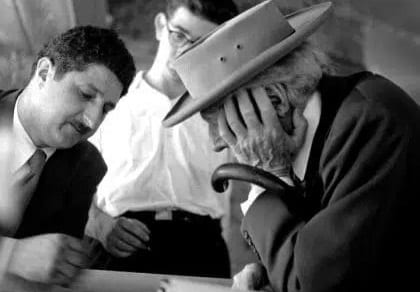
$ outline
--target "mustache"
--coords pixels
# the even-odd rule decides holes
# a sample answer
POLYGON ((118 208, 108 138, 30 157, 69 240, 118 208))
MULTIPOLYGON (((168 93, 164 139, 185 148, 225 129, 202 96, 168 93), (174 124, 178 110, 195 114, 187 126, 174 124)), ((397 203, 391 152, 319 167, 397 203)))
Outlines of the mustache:
POLYGON ((71 122, 72 125, 80 135, 84 136, 85 135, 92 131, 92 128, 90 126, 83 122, 81 121, 75 120, 71 122))

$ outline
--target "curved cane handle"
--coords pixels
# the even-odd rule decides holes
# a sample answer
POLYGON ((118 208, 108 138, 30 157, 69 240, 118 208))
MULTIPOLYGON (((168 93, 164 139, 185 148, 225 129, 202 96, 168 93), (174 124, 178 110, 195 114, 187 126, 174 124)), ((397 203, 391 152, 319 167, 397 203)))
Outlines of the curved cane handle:
POLYGON ((291 191, 292 187, 277 177, 272 174, 265 171, 261 169, 253 167, 248 165, 236 163, 227 163, 219 166, 213 173, 211 180, 212 185, 215 191, 220 192, 224 192, 228 187, 229 182, 227 180, 232 179, 248 182, 259 186, 264 188, 268 190, 279 191, 291 191))

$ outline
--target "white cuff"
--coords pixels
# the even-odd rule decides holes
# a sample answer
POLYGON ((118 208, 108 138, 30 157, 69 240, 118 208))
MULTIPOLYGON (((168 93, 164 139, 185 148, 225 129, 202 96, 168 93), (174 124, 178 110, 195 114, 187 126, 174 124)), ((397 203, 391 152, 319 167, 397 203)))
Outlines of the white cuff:
POLYGON ((4 276, 7 271, 9 262, 11 257, 13 253, 14 246, 17 241, 16 239, 5 237, 0 237, 0 284, 3 279, 4 276))
MULTIPOLYGON (((244 216, 245 216, 248 210, 252 204, 258 197, 261 193, 265 191, 265 189, 257 185, 251 184, 251 189, 248 196, 248 199, 244 202, 240 204, 241 209, 244 216)), ((292 180, 288 177, 282 177, 281 179, 285 182, 291 186, 293 186, 294 185, 292 180)))
POLYGON ((241 209, 244 216, 245 216, 252 203, 256 200, 261 193, 265 191, 265 189, 257 185, 251 184, 251 189, 249 193, 248 198, 246 201, 240 204, 241 209))

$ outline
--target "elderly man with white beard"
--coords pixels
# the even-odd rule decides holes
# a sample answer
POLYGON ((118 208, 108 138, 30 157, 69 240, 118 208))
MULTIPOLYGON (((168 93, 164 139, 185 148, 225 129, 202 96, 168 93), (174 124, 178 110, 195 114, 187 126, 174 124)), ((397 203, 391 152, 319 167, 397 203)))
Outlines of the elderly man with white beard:
POLYGON ((247 266, 234 277, 234 286, 243 289, 272 289, 276 291, 402 291, 415 283, 414 270, 407 268, 412 258, 418 258, 419 241, 408 237, 417 228, 416 209, 419 204, 417 183, 420 179, 420 108, 403 90, 387 79, 371 72, 361 72, 348 76, 333 76, 322 55, 311 46, 307 39, 325 19, 331 6, 329 2, 313 6, 286 16, 282 15, 275 1, 265 1, 221 26, 178 57, 174 65, 188 91, 166 116, 162 124, 169 127, 181 122, 198 111, 207 122, 217 152, 229 147, 243 165, 222 165, 214 174, 214 186, 225 179, 238 179, 252 181, 253 187, 247 199, 241 206, 243 212, 242 233, 259 258, 260 263, 247 266))

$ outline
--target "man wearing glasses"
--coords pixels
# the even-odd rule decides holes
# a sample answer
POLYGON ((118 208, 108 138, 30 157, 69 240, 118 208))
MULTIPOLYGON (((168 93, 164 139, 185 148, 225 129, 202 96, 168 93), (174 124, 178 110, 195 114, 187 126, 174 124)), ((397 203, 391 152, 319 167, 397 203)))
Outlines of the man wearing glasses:
POLYGON ((156 38, 159 42, 158 50, 151 68, 147 71, 138 73, 127 94, 118 107, 92 139, 101 152, 108 166, 108 172, 100 184, 91 209, 89 221, 86 228, 86 234, 100 242, 106 257, 106 264, 94 268, 153 273, 203 276, 210 277, 230 277, 230 265, 228 252, 221 231, 220 218, 225 214, 228 207, 228 196, 215 193, 211 188, 210 179, 213 170, 221 164, 232 160, 230 153, 215 153, 211 150, 207 125, 198 117, 171 129, 163 129, 161 121, 171 107, 185 91, 183 84, 171 64, 177 54, 191 46, 197 39, 211 31, 220 24, 236 15, 238 10, 232 1, 222 0, 168 0, 166 13, 158 13, 155 18, 156 38))

